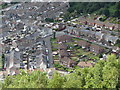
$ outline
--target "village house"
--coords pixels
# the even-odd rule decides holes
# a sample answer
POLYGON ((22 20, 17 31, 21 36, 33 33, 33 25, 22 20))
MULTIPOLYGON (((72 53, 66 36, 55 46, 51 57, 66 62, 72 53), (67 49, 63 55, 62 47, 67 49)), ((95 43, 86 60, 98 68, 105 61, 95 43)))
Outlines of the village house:
POLYGON ((72 34, 77 35, 75 36, 80 36, 81 29, 74 28, 72 32, 72 34))
POLYGON ((119 30, 118 27, 119 29, 118 24, 115 24, 107 22, 105 23, 97 20, 87 19, 83 17, 82 17, 80 18, 79 19, 80 23, 84 24, 85 25, 94 26, 96 28, 107 28, 111 30, 119 30))
POLYGON ((100 32, 96 32, 95 35, 97 41, 101 41, 103 37, 104 34, 100 32))
POLYGON ((111 45, 117 44, 116 43, 116 42, 119 38, 117 36, 113 36, 108 34, 104 34, 103 37, 103 39, 109 43, 111 45))
POLYGON ((89 36, 91 31, 87 30, 81 30, 80 33, 81 37, 82 36, 88 37, 88 34, 89 36))
POLYGON ((58 26, 58 31, 64 30, 66 28, 65 24, 61 23, 59 23, 58 26))
POLYGON ((57 40, 59 43, 66 42, 71 42, 72 41, 72 37, 67 35, 63 35, 58 37, 57 36, 57 40))
POLYGON ((89 31, 87 37, 88 35, 88 37, 89 40, 93 40, 97 37, 95 37, 95 32, 93 31, 89 31))
POLYGON ((81 23, 85 25, 89 24, 88 23, 87 20, 83 17, 82 17, 78 19, 80 23, 81 23))
POLYGON ((120 48, 115 46, 112 48, 112 52, 118 54, 120 54, 120 48))
POLYGON ((70 26, 66 28, 68 33, 71 34, 73 34, 73 29, 75 28, 70 26))
POLYGON ((69 53, 65 50, 59 50, 59 54, 60 58, 67 57, 69 56, 69 53))
POLYGON ((64 57, 60 59, 60 63, 64 66, 69 68, 75 66, 76 64, 76 62, 72 60, 68 57, 64 57))
POLYGON ((95 65, 93 63, 81 61, 82 62, 80 62, 76 65, 82 68, 87 67, 93 67, 95 65))
POLYGON ((76 43, 84 49, 89 50, 90 43, 86 41, 82 40, 81 40, 76 43))
POLYGON ((120 30, 120 24, 115 24, 114 26, 114 30, 120 30))
POLYGON ((104 48, 101 47, 97 45, 92 44, 90 47, 90 51, 95 53, 96 54, 100 54, 104 52, 104 48))
POLYGON ((67 45, 64 43, 60 43, 58 46, 59 51, 60 50, 64 50, 65 49, 66 50, 67 49, 67 45))
POLYGON ((106 24, 105 22, 105 28, 107 28, 111 30, 114 30, 115 28, 115 24, 107 22, 106 24))

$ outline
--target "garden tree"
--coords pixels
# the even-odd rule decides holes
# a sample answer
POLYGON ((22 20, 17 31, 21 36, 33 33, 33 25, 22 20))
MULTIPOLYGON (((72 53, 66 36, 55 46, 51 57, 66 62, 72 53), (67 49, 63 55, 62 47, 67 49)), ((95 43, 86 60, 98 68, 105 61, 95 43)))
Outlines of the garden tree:
POLYGON ((65 21, 70 20, 70 16, 71 18, 70 14, 71 16, 70 12, 66 12, 68 13, 65 13, 64 17, 63 17, 65 21))
MULTIPOLYGON (((120 6, 120 2, 115 2, 117 3, 113 2, 107 3, 109 2, 105 3, 107 2, 98 2, 100 3, 92 2, 78 2, 80 3, 76 2, 78 3, 72 2, 68 3, 70 4, 70 7, 68 9, 69 15, 68 16, 70 17, 72 13, 76 10, 79 17, 80 16, 82 12, 82 15, 93 14, 91 13, 101 14, 99 15, 103 14, 107 16, 108 18, 109 16, 112 17, 114 16, 119 17, 119 13, 120 9, 119 10, 120 6)), ((66 14, 65 15, 66 17, 66 14)), ((69 18, 68 19, 69 21, 69 18)))
MULTIPOLYGON (((94 75, 93 72, 93 68, 90 68, 90 70, 87 74, 85 78, 86 84, 85 83, 84 88, 93 88, 91 87, 96 88, 94 87, 95 85, 94 75)), ((99 82, 98 80, 97 82, 99 82)))
POLYGON ((108 65, 106 65, 103 69, 103 87, 110 88, 116 88, 116 86, 118 82, 118 76, 119 78, 118 74, 118 70, 117 72, 118 69, 116 67, 112 67, 108 65))
POLYGON ((8 76, 7 76, 4 82, 3 88, 4 87, 5 88, 9 87, 10 84, 11 86, 12 82, 12 77, 8 76))
POLYGON ((117 2, 116 5, 116 9, 120 10, 120 2, 117 2))
POLYGON ((6 77, 4 87, 7 88, 5 87, 10 88, 45 88, 47 85, 48 78, 47 78, 46 74, 39 71, 35 71, 30 74, 29 73, 25 73, 23 70, 22 73, 18 75, 14 76, 10 76, 6 77))
POLYGON ((63 86, 61 87, 66 88, 82 88, 82 86, 81 77, 75 73, 71 73, 71 74, 65 76, 65 81, 63 86))
POLYGON ((68 8, 68 12, 72 13, 72 11, 73 13, 75 9, 73 8, 68 8))
POLYGON ((52 18, 46 18, 45 21, 48 22, 54 22, 54 19, 52 18))
POLYGON ((55 72, 52 78, 52 80, 51 78, 48 82, 48 88, 62 88, 62 86, 65 80, 64 77, 62 77, 59 73, 55 72))
POLYGON ((116 86, 118 82, 119 74, 118 69, 119 71, 118 62, 118 58, 117 60, 115 55, 109 55, 107 61, 105 62, 105 66, 104 66, 102 71, 103 73, 103 87, 110 88, 116 88, 116 86))
POLYGON ((56 39, 56 31, 53 31, 53 38, 56 39))
POLYGON ((118 64, 117 69, 118 67, 118 71, 119 75, 118 73, 119 78, 118 76, 118 82, 116 87, 119 88, 120 88, 120 55, 118 59, 118 64))
POLYGON ((120 20, 120 10, 116 10, 114 13, 114 16, 119 18, 120 20))
POLYGON ((106 8, 105 8, 102 13, 103 14, 108 17, 110 14, 109 10, 106 8))
MULTIPOLYGON (((104 66, 104 61, 98 61, 98 63, 93 67, 95 68, 90 68, 90 72, 89 73, 92 79, 88 80, 88 81, 92 83, 93 88, 102 88, 102 70, 104 66)), ((87 83, 87 85, 88 85, 88 84, 87 83)))
POLYGON ((3 53, 2 55, 2 69, 4 69, 5 59, 5 55, 3 53))
POLYGON ((86 79, 85 79, 87 75, 89 72, 89 68, 84 68, 82 69, 77 69, 76 68, 75 73, 81 77, 81 87, 82 87, 86 88, 84 87, 86 84, 86 79))
POLYGON ((3 85, 3 84, 0 80, 0 90, 2 89, 3 85))

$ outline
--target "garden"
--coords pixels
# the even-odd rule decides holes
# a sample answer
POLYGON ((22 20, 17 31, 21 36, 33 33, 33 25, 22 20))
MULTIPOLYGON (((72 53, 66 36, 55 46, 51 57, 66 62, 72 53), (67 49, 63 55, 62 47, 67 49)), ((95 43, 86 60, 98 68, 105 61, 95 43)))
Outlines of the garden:
MULTIPOLYGON (((86 61, 94 63, 99 60, 100 55, 96 55, 93 53, 89 51, 87 51, 83 49, 79 46, 78 46, 76 42, 82 39, 76 38, 72 38, 73 41, 72 42, 68 42, 65 44, 69 47, 66 49, 70 52, 70 56, 71 60, 76 61, 74 62, 86 61)), ((59 64, 59 53, 53 56, 54 62, 54 66, 60 70, 63 70, 68 71, 68 68, 65 67, 59 64)), ((58 52, 58 47, 57 49, 58 45, 57 40, 52 38, 51 40, 52 46, 52 51, 54 52, 58 52)))

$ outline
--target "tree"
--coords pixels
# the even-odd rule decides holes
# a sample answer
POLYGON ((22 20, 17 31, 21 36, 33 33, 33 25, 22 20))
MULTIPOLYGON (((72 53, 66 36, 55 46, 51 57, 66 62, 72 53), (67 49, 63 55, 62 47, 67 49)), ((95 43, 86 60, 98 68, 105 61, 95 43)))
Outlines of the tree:
POLYGON ((103 86, 107 88, 116 88, 116 86, 118 82, 119 74, 118 69, 119 71, 118 64, 118 60, 117 60, 115 55, 111 54, 113 55, 108 55, 108 58, 106 63, 105 61, 105 66, 104 66, 102 71, 103 73, 103 86))
POLYGON ((47 87, 47 83, 48 79, 46 75, 46 73, 43 73, 39 71, 35 71, 31 73, 28 73, 22 70, 21 73, 21 74, 14 76, 10 76, 6 77, 4 85, 5 88, 43 88, 47 87))
POLYGON ((75 73, 71 73, 71 74, 65 76, 66 79, 63 86, 61 87, 66 88, 81 88, 82 84, 81 79, 81 77, 75 73))
POLYGON ((3 53, 2 55, 2 69, 4 69, 5 59, 5 55, 3 53))
POLYGON ((105 8, 102 13, 106 16, 108 17, 110 14, 109 10, 106 8, 105 8))
POLYGON ((48 22, 54 22, 54 19, 52 18, 46 18, 45 21, 48 22))
POLYGON ((64 79, 65 81, 64 77, 60 76, 60 74, 56 72, 55 74, 54 72, 53 78, 49 80, 48 84, 48 88, 62 88, 63 82, 64 84, 64 79))
POLYGON ((3 86, 3 84, 0 80, 0 90, 2 90, 3 86))
POLYGON ((118 10, 117 9, 114 13, 114 16, 119 18, 120 20, 120 11, 118 10))
POLYGON ((119 10, 120 10, 120 2, 116 2, 116 9, 119 10))

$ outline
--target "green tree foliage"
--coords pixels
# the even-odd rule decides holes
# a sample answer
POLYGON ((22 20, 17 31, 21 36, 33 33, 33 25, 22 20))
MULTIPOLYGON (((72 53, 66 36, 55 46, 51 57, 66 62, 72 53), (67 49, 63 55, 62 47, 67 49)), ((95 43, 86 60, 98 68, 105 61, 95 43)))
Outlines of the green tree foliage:
POLYGON ((3 53, 1 57, 0 55, 0 69, 2 70, 4 68, 4 64, 5 60, 4 61, 5 58, 3 53))
POLYGON ((108 17, 110 14, 109 10, 106 8, 105 8, 102 13, 106 16, 108 17))
POLYGON ((48 88, 62 88, 62 86, 64 82, 64 77, 61 77, 59 73, 56 72, 53 76, 53 78, 49 80, 48 84, 48 88))
POLYGON ((48 22, 54 22, 54 19, 50 18, 46 18, 45 21, 48 22))
POLYGON ((3 85, 3 84, 0 80, 0 90, 2 89, 3 85))
POLYGON ((76 73, 72 73, 70 74, 65 76, 65 81, 62 87, 65 88, 81 88, 82 84, 82 78, 78 75, 76 73))
POLYGON ((21 74, 14 76, 10 76, 6 77, 6 79, 4 85, 5 88, 120 88, 120 57, 118 58, 117 59, 115 55, 108 55, 108 56, 107 60, 100 60, 96 63, 94 67, 86 68, 81 68, 77 67, 74 72, 67 75, 60 75, 59 73, 55 72, 55 73, 52 78, 53 79, 48 79, 45 73, 39 71, 35 71, 29 74, 22 71, 21 74))
POLYGON ((116 10, 114 13, 114 16, 119 18, 120 20, 120 10, 116 10))
MULTIPOLYGON (((93 14, 92 13, 100 14, 101 15, 102 14, 107 16, 108 17, 114 17, 112 16, 117 17, 119 17, 120 15, 120 2, 98 2, 100 3, 96 2, 78 2, 80 3, 76 2, 70 2, 69 5, 70 3, 70 7, 68 9, 67 15, 66 13, 65 16, 67 18, 66 16, 69 16, 70 17, 72 13, 76 10, 79 17, 79 15, 93 14), (69 11, 69 15, 68 13, 69 11)), ((69 21, 69 18, 68 19, 69 21)))
POLYGON ((26 73, 23 71, 21 71, 22 73, 18 75, 14 76, 10 76, 6 77, 4 87, 4 88, 8 87, 6 88, 43 88, 47 87, 47 83, 48 79, 45 73, 43 73, 39 71, 32 72, 31 74, 27 73, 26 73))

